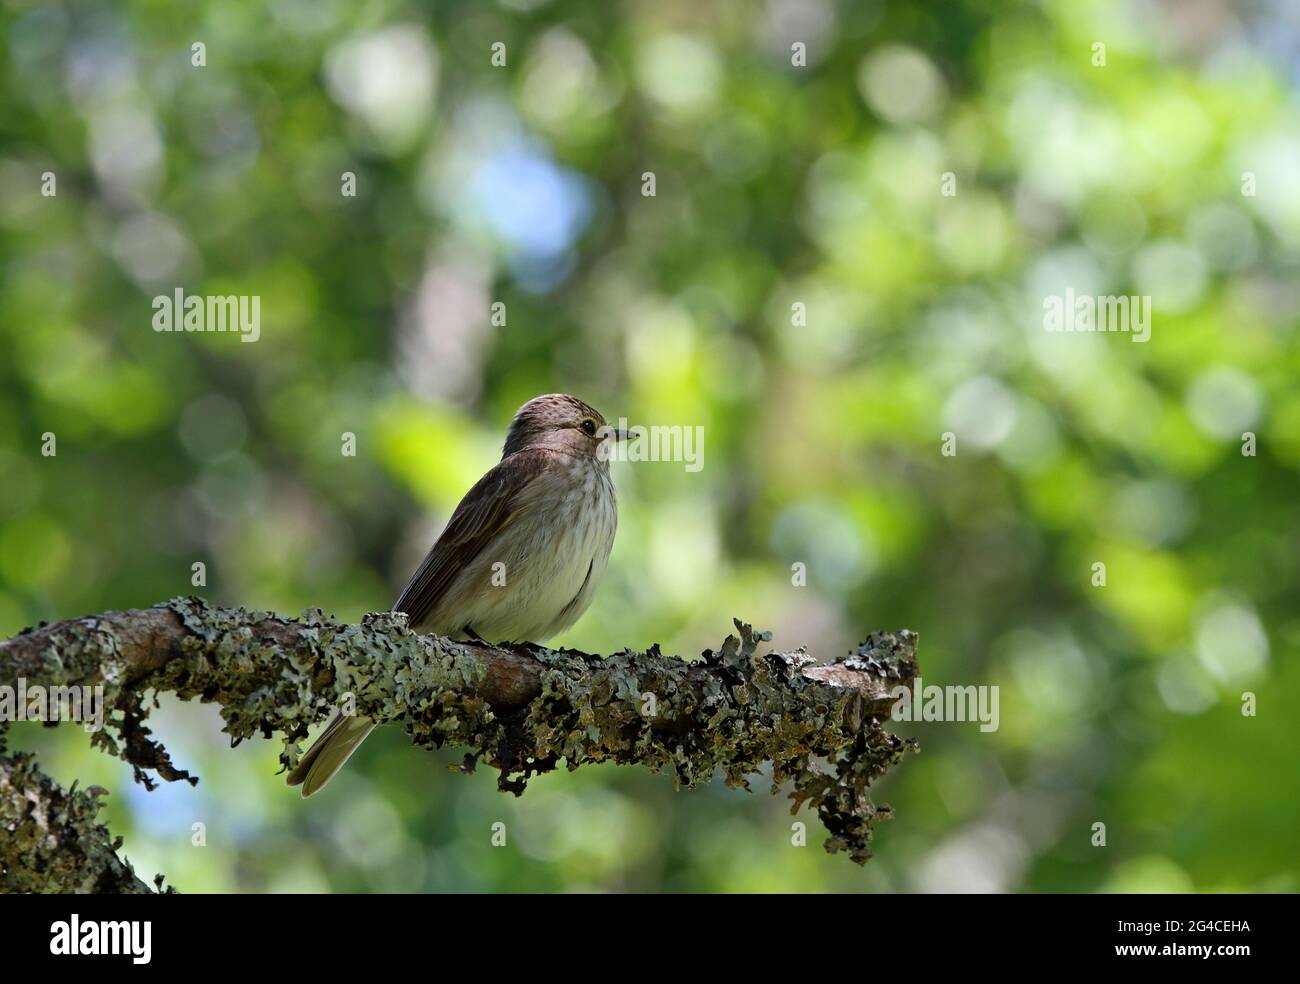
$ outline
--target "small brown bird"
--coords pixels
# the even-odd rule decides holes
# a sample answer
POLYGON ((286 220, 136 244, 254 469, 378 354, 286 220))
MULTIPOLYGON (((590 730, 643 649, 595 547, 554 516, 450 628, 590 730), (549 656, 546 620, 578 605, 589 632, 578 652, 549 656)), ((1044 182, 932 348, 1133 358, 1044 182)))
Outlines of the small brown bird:
MULTIPOLYGON (((571 395, 551 394, 532 399, 518 410, 509 428, 501 460, 463 497, 444 530, 392 608, 406 614, 415 630, 461 639, 476 638, 491 642, 542 642, 571 626, 585 612, 605 571, 617 527, 617 505, 603 444, 627 438, 627 433, 610 428, 596 410, 571 395)), ((304 798, 317 791, 339 770, 375 725, 369 718, 338 714, 286 778, 290 785, 301 785, 304 798)))

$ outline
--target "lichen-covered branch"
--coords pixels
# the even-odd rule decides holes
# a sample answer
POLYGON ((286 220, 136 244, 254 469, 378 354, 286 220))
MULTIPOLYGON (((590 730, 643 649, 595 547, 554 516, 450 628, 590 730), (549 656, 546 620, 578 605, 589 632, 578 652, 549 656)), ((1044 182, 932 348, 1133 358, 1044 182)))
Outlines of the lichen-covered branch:
MULTIPOLYGON (((499 770, 499 788, 520 795, 532 774, 604 760, 670 770, 680 788, 707 782, 718 769, 728 784, 748 787, 747 778, 771 762, 773 791, 791 779, 792 812, 807 802, 829 830, 828 851, 846 851, 859 864, 870 858, 871 825, 889 812, 869 799, 868 788, 910 745, 882 729, 899 686, 910 687, 916 673, 914 632, 875 633, 850 656, 822 666, 805 653, 761 652, 768 636, 736 621, 738 634, 693 662, 663 655, 658 648, 603 657, 531 646, 497 646, 416 634, 399 613, 372 614, 354 626, 310 610, 298 619, 180 598, 146 609, 110 613, 42 626, 0 643, 0 687, 102 687, 106 719, 91 743, 132 763, 137 780, 152 788, 152 777, 198 781, 174 765, 145 725, 151 694, 165 692, 217 703, 233 741, 282 734, 284 766, 295 765, 309 726, 345 705, 372 719, 401 726, 417 746, 466 746, 465 771, 482 762, 499 770)), ((147 890, 117 857, 108 831, 94 823, 95 798, 75 791, 65 792, 35 771, 29 757, 0 758, 0 887, 22 890, 147 890), (80 850, 91 862, 66 862, 80 850)))
POLYGON ((18 753, 0 756, 0 887, 8 893, 51 893, 148 894, 152 890, 137 878, 130 865, 116 855, 122 840, 113 838, 107 828, 95 821, 99 806, 96 798, 106 792, 98 787, 64 790, 37 769, 32 755, 18 753))

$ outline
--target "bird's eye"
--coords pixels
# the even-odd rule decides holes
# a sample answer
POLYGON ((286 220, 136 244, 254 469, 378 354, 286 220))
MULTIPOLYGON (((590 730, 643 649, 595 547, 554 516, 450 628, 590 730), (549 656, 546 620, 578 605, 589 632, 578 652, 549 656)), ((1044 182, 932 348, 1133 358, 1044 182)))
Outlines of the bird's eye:
POLYGON ((582 420, 581 427, 582 431, 589 436, 593 436, 596 430, 596 426, 593 420, 589 419, 582 420))

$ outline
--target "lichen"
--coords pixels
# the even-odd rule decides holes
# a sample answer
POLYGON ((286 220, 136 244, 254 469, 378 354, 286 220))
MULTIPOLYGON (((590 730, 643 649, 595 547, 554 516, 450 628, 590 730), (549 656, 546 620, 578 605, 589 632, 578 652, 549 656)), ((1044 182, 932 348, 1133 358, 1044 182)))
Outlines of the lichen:
MULTIPOLYGON (((89 893, 146 894, 152 890, 137 878, 129 862, 117 857, 122 841, 96 820, 104 790, 96 786, 83 791, 74 786, 66 791, 40 772, 31 754, 18 752, 0 756, 0 891, 7 893, 89 893)), ((155 883, 162 889, 161 875, 155 883)))
MULTIPOLYGON (((642 765, 655 772, 669 771, 679 789, 699 786, 720 772, 726 784, 749 789, 749 778, 771 761, 773 793, 791 783, 792 813, 809 804, 828 829, 827 851, 845 851, 859 864, 869 859, 872 824, 892 814, 871 801, 868 790, 912 745, 887 733, 862 689, 813 680, 803 672, 814 661, 805 653, 761 652, 770 636, 739 622, 720 648, 692 662, 662 655, 657 646, 603 657, 531 646, 508 648, 526 663, 531 698, 515 706, 494 696, 489 677, 501 650, 414 633, 400 613, 371 614, 353 626, 311 609, 296 620, 244 608, 215 608, 196 598, 177 598, 148 610, 66 622, 43 630, 17 657, 28 676, 41 681, 104 684, 106 723, 91 742, 132 764, 137 779, 152 789, 151 772, 166 780, 198 781, 175 765, 143 724, 159 693, 217 703, 232 744, 254 737, 282 737, 281 761, 287 770, 297 763, 309 726, 333 714, 347 699, 358 714, 400 726, 419 747, 461 746, 470 750, 456 769, 470 772, 481 762, 499 770, 499 789, 521 795, 532 776, 564 766, 571 770, 599 761, 642 765)), ((857 671, 882 685, 915 677, 914 634, 875 634, 837 667, 857 671)))

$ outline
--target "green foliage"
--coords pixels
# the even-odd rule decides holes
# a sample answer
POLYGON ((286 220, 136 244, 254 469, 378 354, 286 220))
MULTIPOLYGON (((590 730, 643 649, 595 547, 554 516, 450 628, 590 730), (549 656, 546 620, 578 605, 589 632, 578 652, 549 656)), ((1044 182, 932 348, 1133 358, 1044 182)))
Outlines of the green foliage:
POLYGON ((109 788, 105 820, 145 880, 157 869, 188 890, 671 889, 1297 890, 1296 792, 1300 414, 1296 265, 1300 254, 1300 129, 1279 11, 1228 12, 1212 31, 1176 5, 1050 2, 703 4, 312 2, 93 5, 15 0, 0 17, 0 630, 188 594, 290 614, 317 605, 347 621, 388 606, 462 494, 495 459, 513 408, 543 391, 573 391, 615 421, 704 427, 705 465, 616 463, 622 518, 609 572, 591 610, 559 645, 697 652, 728 631, 732 614, 774 630, 776 646, 839 656, 875 629, 916 629, 926 683, 1000 686, 1000 729, 946 722, 897 725, 923 747, 878 793, 896 811, 865 870, 824 855, 817 821, 717 784, 677 796, 667 777, 604 766, 536 778, 522 799, 500 796, 489 775, 449 776, 461 753, 415 750, 396 729, 379 729, 329 789, 305 804, 276 777, 276 742, 227 747, 212 708, 166 703, 156 729, 179 765, 203 778, 147 793, 75 728, 12 730, 58 779, 109 788), (1065 292, 1151 296, 1151 337, 1045 332, 1044 300, 1065 292), (261 337, 154 331, 154 297, 258 295, 261 337), (791 846, 793 820, 810 821, 806 848, 791 846), (793 42, 806 43, 807 67, 791 65, 793 42))

